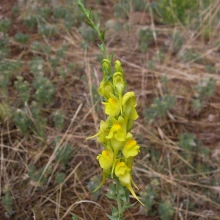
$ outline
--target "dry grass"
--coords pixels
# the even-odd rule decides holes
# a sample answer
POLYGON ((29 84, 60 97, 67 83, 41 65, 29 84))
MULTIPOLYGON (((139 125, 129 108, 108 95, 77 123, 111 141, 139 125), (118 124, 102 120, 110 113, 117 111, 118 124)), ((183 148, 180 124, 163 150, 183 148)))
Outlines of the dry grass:
MULTIPOLYGON (((106 30, 106 44, 109 51, 115 51, 115 59, 120 59, 124 69, 128 87, 137 94, 139 118, 135 124, 133 131, 141 146, 141 152, 135 164, 134 177, 142 192, 152 179, 158 179, 160 192, 153 209, 156 211, 154 216, 146 216, 138 204, 125 213, 125 219, 133 220, 152 219, 159 219, 157 205, 162 199, 172 198, 175 211, 173 219, 220 219, 220 204, 213 199, 213 195, 220 198, 220 186, 209 184, 214 180, 220 184, 220 60, 219 48, 215 45, 219 40, 219 25, 207 41, 202 35, 202 29, 198 28, 193 34, 187 28, 180 25, 174 27, 157 24, 152 13, 147 14, 143 13, 146 23, 137 19, 140 15, 132 12, 127 20, 119 21, 125 24, 129 21, 129 30, 125 29, 119 32, 112 30, 106 30), (178 144, 178 135, 191 131, 202 142, 202 146, 211 149, 208 158, 197 157, 201 164, 207 164, 211 169, 206 172, 202 172, 182 156, 182 150, 178 144), (145 120, 143 112, 145 107, 150 105, 155 97, 161 97, 165 91, 160 79, 163 75, 168 78, 167 90, 176 97, 176 104, 167 114, 150 124, 145 120), (210 77, 216 80, 216 90, 214 96, 206 100, 205 106, 199 114, 191 109, 191 101, 195 95, 193 89, 202 79, 208 80, 210 77), (183 54, 190 49, 199 53, 199 57, 189 60, 183 60, 174 52, 171 37, 176 29, 183 34, 185 41, 179 54, 183 54), (138 32, 146 24, 155 31, 154 40, 145 54, 140 52, 138 38, 138 32), (217 73, 213 74, 207 72, 207 64, 215 67, 217 73), (163 51, 164 56, 163 60, 155 60, 157 51, 163 51), (154 59, 155 63, 154 69, 148 69, 147 61, 154 59), (152 152, 152 148, 158 153, 156 157, 152 152), (190 207, 190 203, 194 203, 194 208, 190 207), (190 168, 195 172, 189 172, 190 168)), ((85 138, 97 132, 99 128, 99 121, 104 118, 100 100, 95 91, 99 84, 101 77, 100 63, 95 56, 100 53, 97 47, 97 42, 92 43, 86 52, 81 47, 82 38, 77 27, 73 27, 69 32, 63 28, 62 23, 58 24, 58 35, 49 39, 41 36, 34 30, 27 29, 23 24, 20 15, 12 15, 13 26, 9 30, 11 54, 7 61, 21 59, 23 64, 20 74, 30 83, 34 79, 28 67, 28 63, 33 56, 33 52, 30 48, 30 43, 36 40, 52 47, 52 54, 56 53, 64 41, 68 48, 65 59, 61 59, 61 66, 65 66, 69 62, 74 62, 73 72, 68 73, 65 79, 61 80, 58 72, 52 70, 49 62, 44 54, 46 70, 45 74, 56 87, 55 97, 52 104, 44 105, 43 116, 48 118, 45 132, 46 136, 46 141, 32 132, 24 137, 9 117, 0 121, 0 144, 1 148, 0 167, 0 195, 4 197, 6 190, 10 192, 13 202, 13 214, 9 219, 57 219, 64 220, 72 219, 72 214, 76 215, 81 219, 107 219, 105 213, 110 211, 110 202, 104 195, 108 188, 107 184, 103 186, 98 200, 93 200, 92 195, 87 186, 92 177, 101 173, 96 160, 96 156, 100 151, 100 147, 95 140, 86 141, 85 138), (59 150, 64 148, 68 144, 73 150, 73 156, 65 167, 61 167, 56 159, 56 155, 59 150), (51 114, 58 109, 63 110, 65 117, 65 127, 60 131, 54 128, 51 114), (27 33, 30 37, 29 43, 23 47, 14 41, 13 36, 18 31, 27 33), (35 182, 28 174, 29 165, 35 165, 36 170, 45 166, 39 180, 35 182), (55 183, 55 173, 59 171, 65 172, 65 178, 62 184, 55 183), (49 168, 50 172, 44 184, 39 183, 49 168), (56 137, 60 137, 59 141, 53 144, 56 137)), ((100 12, 103 24, 110 19, 116 19, 113 15, 113 2, 103 0, 101 5, 92 0, 88 0, 88 5, 100 12)), ((9 107, 16 110, 18 96, 14 86, 15 76, 9 85, 9 107)), ((200 25, 204 28, 205 19, 213 19, 219 6, 219 1, 215 0, 210 8, 205 11, 206 15, 200 25)), ((4 17, 11 17, 11 9, 15 1, 2 1, 0 15, 4 17)), ((7 219, 6 209, 0 202, 0 220, 7 219)), ((31 119, 30 106, 25 106, 31 119)), ((28 4, 22 12, 23 15, 30 6, 28 4)), ((0 103, 4 101, 0 94, 0 103)))

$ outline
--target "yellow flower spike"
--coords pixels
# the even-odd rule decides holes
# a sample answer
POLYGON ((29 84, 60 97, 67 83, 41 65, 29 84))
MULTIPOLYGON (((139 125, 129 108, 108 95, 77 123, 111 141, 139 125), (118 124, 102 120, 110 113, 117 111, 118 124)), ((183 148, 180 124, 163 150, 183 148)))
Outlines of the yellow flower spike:
POLYGON ((115 174, 119 179, 120 183, 124 186, 128 188, 128 189, 137 201, 141 203, 144 207, 144 205, 138 198, 133 189, 131 185, 132 179, 131 175, 130 170, 124 162, 118 162, 116 165, 115 170, 115 174))
POLYGON ((105 137, 108 139, 110 139, 114 137, 116 140, 121 141, 125 141, 126 139, 126 125, 123 117, 121 116, 119 116, 118 120, 115 120, 112 127, 111 128, 109 134, 105 137))
POLYGON ((103 170, 107 170, 106 171, 110 169, 110 168, 113 164, 113 156, 114 156, 112 151, 109 149, 105 150, 103 150, 102 153, 97 156, 97 160, 99 161, 100 166, 103 170))
POLYGON ((119 101, 115 96, 111 95, 111 98, 108 99, 108 102, 102 102, 105 108, 105 113, 110 116, 114 117, 118 115, 120 111, 120 106, 119 101))
POLYGON ((125 144, 124 148, 123 148, 122 152, 125 158, 132 157, 136 156, 139 152, 140 150, 139 151, 140 146, 138 146, 136 141, 132 139, 130 140, 128 140, 125 144))

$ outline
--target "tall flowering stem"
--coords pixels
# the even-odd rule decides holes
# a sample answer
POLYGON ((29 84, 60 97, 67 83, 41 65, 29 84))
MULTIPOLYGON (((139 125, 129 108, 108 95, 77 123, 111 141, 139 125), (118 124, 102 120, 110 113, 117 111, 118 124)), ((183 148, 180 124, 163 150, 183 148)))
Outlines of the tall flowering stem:
POLYGON ((98 93, 103 99, 104 110, 107 117, 106 121, 100 121, 100 128, 97 134, 96 134, 86 139, 97 138, 97 141, 100 142, 104 149, 97 155, 97 159, 102 170, 102 180, 99 186, 96 190, 104 184, 107 178, 111 178, 115 180, 116 186, 111 184, 109 192, 106 196, 117 201, 118 209, 112 208, 112 215, 106 215, 112 220, 119 220, 123 219, 123 214, 124 210, 130 207, 129 202, 129 191, 137 201, 143 205, 133 190, 133 186, 137 187, 132 178, 132 170, 134 158, 138 155, 140 147, 134 139, 131 131, 134 121, 138 118, 138 114, 136 110, 137 105, 134 91, 124 92, 126 85, 123 68, 120 61, 116 60, 113 67, 112 64, 113 54, 109 56, 106 51, 106 47, 104 42, 105 32, 100 30, 100 23, 95 24, 92 18, 91 10, 87 10, 84 6, 81 0, 77 0, 78 5, 83 13, 85 14, 87 22, 97 33, 101 41, 100 48, 103 53, 104 57, 102 64, 103 78, 98 89, 98 93))

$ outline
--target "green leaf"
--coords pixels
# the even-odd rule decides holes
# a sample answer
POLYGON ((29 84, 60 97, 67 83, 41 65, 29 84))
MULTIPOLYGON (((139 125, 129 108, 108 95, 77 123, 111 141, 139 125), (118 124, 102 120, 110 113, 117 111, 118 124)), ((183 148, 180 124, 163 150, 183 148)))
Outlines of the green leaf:
POLYGON ((109 57, 110 62, 112 62, 114 56, 114 52, 112 52, 109 57))
POLYGON ((102 41, 104 41, 105 35, 105 31, 106 30, 102 31, 100 37, 102 41))
POLYGON ((116 196, 108 193, 104 195, 106 195, 109 199, 113 199, 116 200, 118 198, 116 196))
POLYGON ((120 220, 118 219, 120 218, 116 217, 106 214, 107 217, 111 220, 120 220))
POLYGON ((74 213, 72 216, 72 220, 79 220, 79 219, 74 213))

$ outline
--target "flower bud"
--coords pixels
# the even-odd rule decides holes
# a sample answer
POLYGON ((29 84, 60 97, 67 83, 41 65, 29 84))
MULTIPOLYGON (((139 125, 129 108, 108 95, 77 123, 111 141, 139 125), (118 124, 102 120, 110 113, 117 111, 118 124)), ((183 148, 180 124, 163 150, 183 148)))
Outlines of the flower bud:
POLYGON ((109 99, 111 96, 112 95, 114 94, 114 90, 113 85, 110 81, 102 81, 100 84, 100 86, 98 90, 98 93, 106 99, 109 99))
POLYGON ((113 76, 113 83, 117 90, 119 94, 123 94, 122 93, 124 89, 125 85, 123 77, 123 74, 120 72, 115 72, 113 76))
POLYGON ((109 60, 107 59, 103 59, 102 62, 102 70, 104 74, 104 76, 109 75, 110 75, 111 71, 111 64, 109 60))
POLYGON ((123 68, 122 70, 121 62, 118 60, 116 60, 114 64, 115 70, 115 72, 119 72, 123 73, 123 68))

